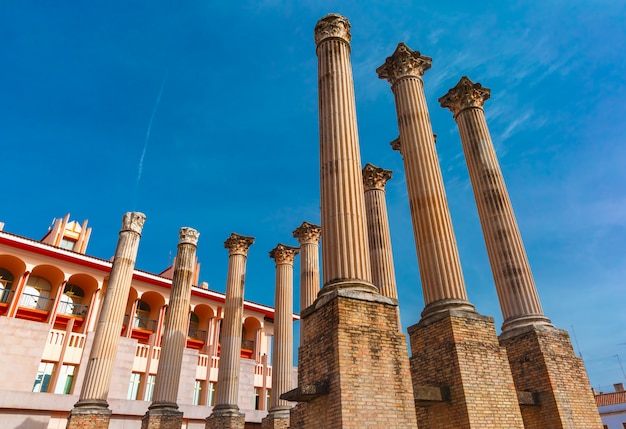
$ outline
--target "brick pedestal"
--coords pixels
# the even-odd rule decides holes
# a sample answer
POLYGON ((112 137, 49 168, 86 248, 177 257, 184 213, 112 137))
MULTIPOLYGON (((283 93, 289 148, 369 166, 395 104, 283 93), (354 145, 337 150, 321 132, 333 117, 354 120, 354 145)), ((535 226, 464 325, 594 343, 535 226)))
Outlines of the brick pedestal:
POLYGON ((601 429, 602 425, 582 360, 575 355, 567 331, 547 326, 528 326, 500 335, 500 343, 506 348, 515 384, 518 391, 532 392, 537 399, 535 405, 522 405, 521 408, 525 429, 553 428, 582 429, 601 429))
POLYGON ((211 415, 206 420, 205 429, 244 429, 245 425, 245 414, 235 410, 216 410, 214 409, 211 415))
POLYGON ((178 411, 170 408, 158 409, 160 408, 151 407, 146 415, 143 416, 142 421, 141 429, 181 429, 182 425, 183 412, 178 411))
POLYGON ((289 411, 288 411, 283 415, 270 414, 263 419, 261 429, 288 429, 290 426, 290 420, 289 411))
POLYGON ((349 289, 338 289, 323 295, 301 314, 301 321, 304 325, 304 337, 299 351, 298 388, 283 395, 284 399, 300 402, 291 412, 291 429, 328 428, 417 428, 405 338, 397 331, 397 302, 381 295, 349 289))
POLYGON ((83 403, 80 408, 75 408, 69 413, 66 429, 108 429, 112 411, 108 407, 107 401, 95 401, 91 404, 83 403))
POLYGON ((457 429, 480 428, 524 428, 517 397, 505 349, 498 344, 493 319, 474 312, 461 310, 447 310, 428 317, 408 329, 412 353, 410 361, 419 429, 453 428, 457 429))

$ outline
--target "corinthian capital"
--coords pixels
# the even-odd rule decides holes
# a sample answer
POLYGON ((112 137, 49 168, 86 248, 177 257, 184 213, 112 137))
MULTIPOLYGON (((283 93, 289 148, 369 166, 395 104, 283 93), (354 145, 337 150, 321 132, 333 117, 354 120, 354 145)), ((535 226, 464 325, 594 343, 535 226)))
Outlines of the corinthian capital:
POLYGON ((274 259, 276 264, 293 264, 295 257, 299 252, 300 249, 298 247, 294 247, 282 244, 278 244, 273 250, 269 252, 269 256, 274 259))
POLYGON ((432 58, 421 55, 419 51, 413 51, 401 42, 398 45, 392 56, 386 58, 385 63, 376 69, 379 79, 387 79, 392 85, 400 79, 404 77, 411 76, 421 78, 426 70, 430 68, 432 64, 432 58))
POLYGON ((386 183, 392 176, 392 171, 377 167, 371 164, 367 163, 362 171, 363 177, 364 189, 367 190, 375 189, 384 190, 386 183))
POLYGON ((468 77, 463 76, 454 88, 450 89, 446 95, 438 99, 440 103, 441 107, 448 108, 452 111, 454 116, 464 109, 472 107, 482 108, 486 100, 490 98, 490 89, 481 87, 483 86, 479 83, 473 83, 468 77))
POLYGON ((319 46, 321 42, 327 39, 341 39, 348 43, 351 41, 350 24, 347 18, 338 14, 328 14, 317 22, 314 32, 315 43, 319 46))
POLYGON ((224 247, 228 249, 230 256, 237 254, 247 256, 249 248, 254 242, 254 237, 245 236, 234 233, 231 233, 230 237, 224 242, 224 247))
POLYGON ((146 217, 144 213, 138 212, 128 212, 124 214, 122 224, 122 231, 131 231, 136 233, 141 234, 143 226, 145 222, 146 217))
POLYGON ((182 227, 179 231, 179 244, 188 244, 197 245, 198 239, 200 235, 198 231, 192 228, 188 227, 182 227))
POLYGON ((305 221, 298 228, 293 231, 293 237, 297 239, 301 245, 310 243, 317 244, 319 241, 321 233, 321 227, 319 226, 305 221))

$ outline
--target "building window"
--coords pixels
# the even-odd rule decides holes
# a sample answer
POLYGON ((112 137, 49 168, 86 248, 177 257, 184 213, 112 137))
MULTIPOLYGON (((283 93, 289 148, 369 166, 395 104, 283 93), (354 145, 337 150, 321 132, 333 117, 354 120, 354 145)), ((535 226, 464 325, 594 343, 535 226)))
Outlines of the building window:
POLYGON ((60 371, 59 376, 54 393, 59 394, 70 394, 72 389, 74 379, 76 371, 76 367, 73 365, 62 365, 60 371))
POLYGON ((215 396, 216 390, 216 383, 212 382, 208 382, 208 405, 213 406, 215 405, 216 401, 216 394, 215 396))
POLYGON ((50 296, 50 294, 52 287, 49 281, 39 276, 30 276, 20 298, 20 306, 45 311, 49 311, 53 300, 50 296))
POLYGON ((254 409, 256 410, 260 410, 261 401, 260 400, 261 390, 263 389, 256 387, 254 389, 254 409))
POLYGON ((65 237, 61 239, 61 241, 58 247, 62 248, 63 249, 73 251, 75 247, 76 243, 76 240, 69 239, 65 237))
POLYGON ((195 380, 194 388, 193 405, 204 405, 202 404, 201 403, 201 396, 203 380, 195 380))
POLYGON ((49 387, 49 383, 54 370, 55 364, 50 362, 40 362, 38 369, 36 378, 33 387, 32 392, 47 392, 49 387))
POLYGON ((155 384, 156 376, 154 375, 149 374, 147 377, 146 384, 146 389, 144 397, 145 402, 146 401, 150 401, 152 400, 155 384))
POLYGON ((142 374, 133 372, 131 375, 127 397, 127 399, 132 400, 136 400, 138 395, 138 392, 140 384, 140 379, 141 375, 142 374))

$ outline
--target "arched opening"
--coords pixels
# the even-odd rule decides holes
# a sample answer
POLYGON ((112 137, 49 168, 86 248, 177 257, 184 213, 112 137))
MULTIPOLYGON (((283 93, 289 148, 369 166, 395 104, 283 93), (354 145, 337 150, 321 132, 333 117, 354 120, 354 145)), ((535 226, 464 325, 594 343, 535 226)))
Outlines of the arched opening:
POLYGON ((244 321, 242 329, 241 357, 251 359, 258 359, 257 344, 259 339, 258 336, 261 328, 261 324, 259 320, 253 317, 247 317, 244 321))
POLYGON ((149 318, 152 310, 149 304, 145 301, 139 300, 137 304, 135 315, 134 317, 133 328, 147 331, 154 332, 156 328, 156 320, 149 318))
POLYGON ((20 298, 19 306, 21 307, 43 311, 50 311, 54 299, 50 297, 52 289, 51 283, 46 278, 34 275, 31 275, 28 279, 20 298))
POLYGON ((10 295, 13 290, 14 279, 14 275, 8 270, 4 268, 0 267, 0 303, 7 304, 9 300, 10 295))

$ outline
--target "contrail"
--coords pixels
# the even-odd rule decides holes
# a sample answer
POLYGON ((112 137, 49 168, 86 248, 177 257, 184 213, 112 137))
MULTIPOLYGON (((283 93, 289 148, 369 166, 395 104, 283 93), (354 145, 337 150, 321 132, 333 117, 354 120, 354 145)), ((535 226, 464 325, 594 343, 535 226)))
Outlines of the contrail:
MULTIPOLYGON (((144 141, 144 145, 138 166, 138 173, 136 181, 135 192, 135 203, 137 198, 138 188, 142 173, 144 160, 147 150, 152 127, 153 123, 158 107, 160 103, 166 81, 167 80, 168 72, 166 71, 161 84, 157 98, 150 117, 148 126, 144 141)), ((134 207, 137 204, 133 204, 134 207)))

